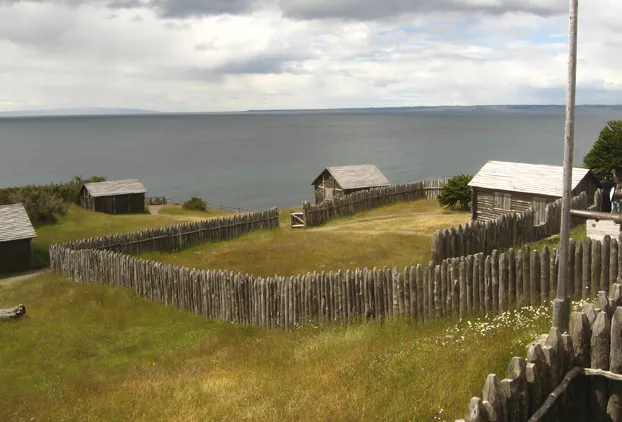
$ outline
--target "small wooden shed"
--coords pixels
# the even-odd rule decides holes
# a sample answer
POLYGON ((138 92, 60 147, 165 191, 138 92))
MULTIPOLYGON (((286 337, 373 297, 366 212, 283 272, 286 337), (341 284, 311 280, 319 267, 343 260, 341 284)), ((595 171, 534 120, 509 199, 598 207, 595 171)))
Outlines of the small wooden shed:
POLYGON ((25 209, 22 204, 0 205, 0 272, 5 272, 23 270, 31 268, 33 264, 34 253, 32 239, 36 237, 36 233, 33 227, 25 209))
MULTIPOLYGON (((545 208, 547 204, 562 197, 563 185, 563 167, 559 166, 493 161, 488 161, 473 178, 469 184, 472 189, 472 220, 489 220, 498 218, 502 214, 514 212, 521 212, 533 207, 535 212, 534 217, 536 225, 544 222, 545 208)), ((594 192, 600 187, 600 182, 590 170, 582 168, 573 168, 572 179, 572 193, 574 197, 585 191, 588 197, 588 202, 593 201, 594 192)))
POLYGON ((312 184, 315 188, 315 201, 318 204, 326 200, 331 200, 358 191, 391 185, 389 181, 381 171, 374 165, 350 165, 352 166, 329 167, 322 171, 312 184))
POLYGON ((80 195, 80 203, 82 208, 94 211, 102 212, 110 214, 133 213, 140 213, 145 211, 145 195, 147 191, 144 185, 137 179, 128 180, 111 181, 92 183, 87 183, 82 187, 80 195))

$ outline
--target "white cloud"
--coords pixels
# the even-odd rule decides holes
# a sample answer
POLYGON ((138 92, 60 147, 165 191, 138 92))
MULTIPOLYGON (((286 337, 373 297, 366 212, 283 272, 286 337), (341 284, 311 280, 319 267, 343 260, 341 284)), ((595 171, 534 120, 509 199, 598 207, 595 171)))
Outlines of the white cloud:
MULTIPOLYGON (((567 18, 558 14, 525 12, 530 8, 539 11, 545 2, 518 2, 495 0, 445 1, 455 6, 450 14, 419 3, 420 12, 376 20, 290 18, 273 4, 247 12, 249 2, 241 2, 240 14, 210 14, 173 20, 163 18, 163 9, 174 3, 161 1, 157 8, 142 7, 132 1, 133 7, 110 8, 102 1, 81 2, 0 2, 0 99, 0 110, 92 106, 144 108, 166 111, 208 111, 268 108, 299 108, 420 105, 562 103, 564 99, 567 48, 565 37, 567 18), (521 3, 524 11, 515 11, 521 3)), ((609 0, 597 0, 583 7, 580 14, 579 101, 618 103, 622 85, 622 57, 618 54, 622 27, 614 17, 622 14, 622 4, 609 0)), ((184 7, 200 7, 199 3, 186 1, 184 7)))

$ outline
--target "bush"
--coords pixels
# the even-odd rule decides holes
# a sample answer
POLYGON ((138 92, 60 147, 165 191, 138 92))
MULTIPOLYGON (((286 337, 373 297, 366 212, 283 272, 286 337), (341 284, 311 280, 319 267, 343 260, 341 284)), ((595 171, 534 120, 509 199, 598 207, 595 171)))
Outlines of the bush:
POLYGON ((182 204, 182 208, 188 210, 193 210, 206 211, 207 207, 207 202, 201 198, 199 197, 192 197, 192 198, 186 201, 182 204))
POLYGON ((104 181, 105 178, 94 176, 85 180, 80 177, 74 177, 71 181, 59 184, 39 185, 30 185, 22 187, 0 189, 0 205, 19 203, 23 204, 33 225, 37 225, 55 222, 58 215, 65 215, 71 203, 79 204, 79 195, 81 187, 84 183, 104 181))
POLYGON ((592 171, 595 175, 601 179, 611 175, 612 168, 622 168, 622 120, 616 121, 609 121, 604 129, 600 133, 598 140, 596 140, 592 148, 584 158, 584 166, 592 171))
POLYGON ((454 209, 459 204, 461 209, 469 209, 471 198, 471 189, 468 184, 474 176, 470 175, 466 175, 462 174, 451 178, 445 186, 441 189, 441 193, 438 197, 439 204, 445 208, 454 209))

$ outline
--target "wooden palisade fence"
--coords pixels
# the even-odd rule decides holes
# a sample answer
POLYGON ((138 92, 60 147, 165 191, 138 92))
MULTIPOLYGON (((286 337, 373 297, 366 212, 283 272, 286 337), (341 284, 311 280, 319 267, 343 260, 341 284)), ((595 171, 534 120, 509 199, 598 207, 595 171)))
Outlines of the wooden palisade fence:
MULTIPOLYGON (((545 221, 539 225, 534 225, 534 215, 531 209, 521 213, 504 214, 496 220, 482 221, 475 220, 466 224, 436 232, 433 236, 431 241, 433 262, 439 263, 444 259, 463 256, 478 253, 490 254, 494 249, 504 249, 530 242, 540 240, 555 234, 559 233, 561 221, 561 199, 547 205, 545 221)), ((587 196, 584 192, 572 199, 572 209, 588 209, 587 196)), ((571 222, 573 226, 581 224, 586 220, 573 218, 571 222)))
MULTIPOLYGON (((308 323, 344 323, 369 319, 408 318, 422 321, 446 317, 462 317, 482 313, 496 315, 512 308, 549 302, 555 296, 558 267, 557 250, 546 247, 539 251, 525 247, 519 250, 510 249, 505 253, 479 254, 444 260, 438 265, 406 267, 402 270, 385 268, 363 269, 282 277, 258 277, 225 270, 197 270, 142 260, 128 255, 154 250, 173 250, 207 241, 225 240, 253 229, 278 227, 278 211, 272 210, 196 224, 190 223, 180 226, 49 246, 52 269, 75 280, 126 287, 143 296, 215 319, 236 323, 288 328, 308 323), (214 224, 212 228, 199 229, 201 224, 214 224)), ((619 242, 607 236, 602 243, 588 240, 570 245, 570 290, 575 299, 587 298, 601 290, 608 291, 610 282, 622 274, 619 242)))
POLYGON ((513 422, 538 421, 559 422, 622 421, 622 284, 615 283, 610 286, 610 296, 604 290, 598 293, 597 308, 590 304, 586 304, 582 312, 574 312, 571 319, 570 334, 563 334, 556 328, 552 328, 544 342, 535 342, 529 345, 526 360, 515 356, 509 363, 507 379, 500 380, 496 374, 489 374, 485 381, 481 398, 475 397, 471 399, 464 422, 513 422))
POLYGON ((303 210, 306 227, 321 225, 334 218, 349 216, 361 211, 373 209, 384 205, 423 199, 436 199, 440 193, 442 188, 447 184, 449 178, 437 178, 403 184, 399 184, 357 192, 318 204, 311 204, 307 201, 303 202, 303 210))

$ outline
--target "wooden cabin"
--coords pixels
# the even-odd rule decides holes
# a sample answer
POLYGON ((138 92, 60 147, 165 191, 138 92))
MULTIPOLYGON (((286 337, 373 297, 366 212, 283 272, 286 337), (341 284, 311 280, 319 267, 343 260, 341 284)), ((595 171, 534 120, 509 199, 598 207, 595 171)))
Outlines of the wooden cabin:
POLYGON ((36 233, 33 227, 25 209, 22 204, 13 204, 11 205, 0 205, 0 272, 7 272, 30 269, 33 265, 34 253, 32 240, 36 237, 36 233))
POLYGON ((137 179, 130 180, 110 181, 84 184, 80 193, 80 204, 83 209, 111 214, 132 213, 142 213, 145 209, 145 195, 147 191, 144 185, 137 179))
MULTIPOLYGON (((563 167, 557 166, 493 161, 488 161, 473 178, 469 184, 472 189, 472 220, 490 220, 498 218, 502 214, 514 212, 521 212, 533 207, 536 226, 543 222, 546 205, 562 197, 563 185, 563 167)), ((572 179, 572 193, 575 197, 585 190, 589 202, 593 201, 594 192, 600 187, 600 182, 590 170, 582 168, 573 168, 572 179)))
POLYGON ((381 171, 374 165, 351 165, 353 166, 328 167, 313 181, 312 185, 315 189, 315 198, 316 204, 322 203, 323 201, 341 197, 354 192, 391 185, 389 181, 381 171))

